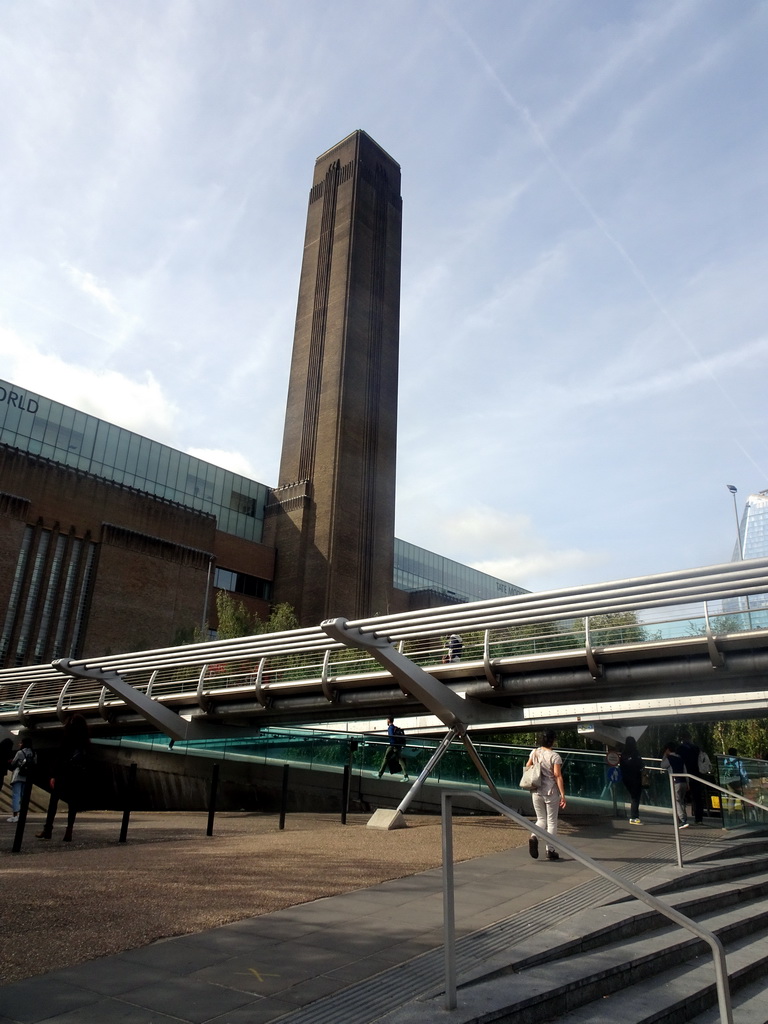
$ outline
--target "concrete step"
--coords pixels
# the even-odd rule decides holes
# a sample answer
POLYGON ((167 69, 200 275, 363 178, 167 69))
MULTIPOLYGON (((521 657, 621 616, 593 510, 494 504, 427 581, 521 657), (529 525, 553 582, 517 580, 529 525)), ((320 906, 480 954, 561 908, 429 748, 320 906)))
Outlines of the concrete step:
MULTIPOLYGON (((710 946, 676 928, 658 932, 581 955, 574 955, 523 971, 498 974, 493 978, 460 988, 457 1009, 451 1012, 451 1024, 486 1024, 491 1021, 519 1024, 614 1024, 619 1019, 625 1024, 677 1024, 718 1003, 710 946)), ((734 908, 703 922, 719 936, 728 949, 727 962, 732 992, 764 975, 768 967, 767 902, 762 901, 749 907, 734 908)), ((413 1021, 431 1019, 439 1004, 437 997, 431 1005, 423 1003, 413 1021)))
MULTIPOLYGON (((543 1020, 550 1024, 615 1024, 619 1020, 624 1024, 722 1024, 711 956, 700 956, 693 963, 661 972, 640 988, 632 987, 579 1008, 543 1020)), ((763 979, 768 965, 768 936, 764 932, 760 937, 744 940, 733 947, 726 956, 730 985, 734 1024, 768 1024, 768 996, 763 979)), ((518 1020, 515 1016, 498 1020, 518 1020)))
MULTIPOLYGON (((733 1024, 768 1024, 768 990, 765 979, 761 978, 732 993, 733 1024)), ((713 1006, 692 1018, 689 1024, 720 1024, 721 1020, 719 1008, 713 1006)))
MULTIPOLYGON (((484 956, 475 964, 464 968, 458 980, 461 986, 512 972, 519 972, 563 958, 622 943, 671 926, 667 920, 643 902, 618 900, 605 906, 583 910, 569 916, 562 922, 530 937, 525 944, 484 956)), ((732 882, 722 882, 658 896, 666 904, 697 920, 705 914, 713 914, 768 897, 768 872, 762 872, 751 877, 741 877, 732 882)))
MULTIPOLYGON (((710 946, 637 901, 620 901, 576 913, 557 926, 543 929, 520 946, 501 952, 462 971, 459 979, 458 1008, 451 1012, 451 1024, 481 1024, 492 1021, 537 1024, 550 1020, 559 1024, 599 1024, 621 1020, 626 1024, 678 1024, 718 1004, 710 946)), ((768 968, 768 872, 755 872, 755 861, 749 856, 746 865, 737 858, 720 859, 715 875, 706 861, 695 866, 681 881, 684 890, 659 897, 717 934, 726 949, 733 993, 750 984, 768 968), (732 881, 722 881, 723 871, 732 875, 732 881)), ((438 1016, 444 1004, 444 994, 436 989, 390 1019, 398 1024, 408 1024, 438 1016)), ((744 1015, 742 1024, 758 1024, 744 1015)))

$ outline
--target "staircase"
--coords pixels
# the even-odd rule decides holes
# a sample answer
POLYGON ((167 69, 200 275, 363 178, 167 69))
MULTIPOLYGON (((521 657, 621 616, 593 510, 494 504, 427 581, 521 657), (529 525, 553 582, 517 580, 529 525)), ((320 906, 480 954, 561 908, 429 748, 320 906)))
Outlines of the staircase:
MULTIPOLYGON (((29 813, 40 813, 45 814, 47 810, 50 798, 50 794, 45 790, 37 786, 33 786, 29 806, 29 813)), ((6 777, 0 792, 0 822, 11 814, 11 805, 10 772, 6 777)))
MULTIPOLYGON (((479 946, 473 954, 469 945, 459 950, 457 1008, 447 1012, 442 984, 417 999, 380 1019, 388 1024, 414 1024, 439 1019, 454 1024, 489 1024, 493 1021, 514 1024, 675 1024, 721 1024, 712 952, 707 944, 634 899, 614 894, 605 900, 599 897, 598 884, 593 905, 569 914, 567 906, 561 906, 561 918, 551 920, 547 907, 542 906, 540 922, 521 943, 479 946)), ((701 848, 683 870, 668 867, 642 879, 638 884, 718 936, 726 951, 734 1024, 768 1024, 768 838, 757 836, 725 841, 716 848, 701 848)))

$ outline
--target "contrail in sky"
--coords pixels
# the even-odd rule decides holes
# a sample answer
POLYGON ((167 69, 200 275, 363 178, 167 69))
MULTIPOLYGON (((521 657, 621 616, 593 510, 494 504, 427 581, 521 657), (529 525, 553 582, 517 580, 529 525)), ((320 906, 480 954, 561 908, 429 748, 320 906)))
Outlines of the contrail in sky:
MULTIPOLYGON (((743 409, 733 398, 709 366, 701 351, 692 338, 672 315, 656 293, 645 275, 624 246, 613 234, 579 187, 558 160, 540 126, 529 110, 514 97, 472 38, 463 27, 447 15, 444 10, 436 7, 449 29, 459 36, 477 60, 486 75, 496 87, 503 98, 521 120, 562 182, 585 211, 590 219, 628 267, 632 274, 671 328, 690 350, 723 396, 739 417, 743 419, 743 409)), ((768 475, 746 451, 741 443, 736 442, 746 457, 764 477, 768 475)))

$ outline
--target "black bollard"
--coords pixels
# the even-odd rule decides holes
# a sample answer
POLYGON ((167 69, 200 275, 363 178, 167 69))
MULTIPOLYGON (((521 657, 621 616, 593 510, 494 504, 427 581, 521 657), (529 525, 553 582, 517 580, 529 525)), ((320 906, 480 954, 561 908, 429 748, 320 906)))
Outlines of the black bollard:
POLYGON ((137 763, 131 763, 129 767, 128 779, 125 792, 124 805, 119 842, 124 844, 127 840, 127 834, 129 822, 137 772, 137 763))
POLYGON ((27 778, 23 788, 18 820, 16 827, 12 849, 14 853, 20 852, 21 848, 32 790, 33 785, 32 778, 27 778))
POLYGON ((279 829, 283 830, 285 826, 286 809, 287 805, 288 790, 289 764, 284 764, 283 768, 282 785, 280 810, 279 829))
POLYGON ((350 796, 351 782, 351 770, 349 765, 345 765, 343 771, 342 807, 341 823, 346 825, 347 821, 347 816, 350 796))
POLYGON ((43 836, 50 839, 52 833, 59 802, 58 794, 55 787, 55 785, 50 794, 49 803, 47 811, 45 823, 42 832, 43 836))
POLYGON ((214 821, 216 806, 219 777, 219 764, 215 763, 212 769, 210 791, 208 816, 207 831, 207 836, 213 836, 213 831, 214 821))

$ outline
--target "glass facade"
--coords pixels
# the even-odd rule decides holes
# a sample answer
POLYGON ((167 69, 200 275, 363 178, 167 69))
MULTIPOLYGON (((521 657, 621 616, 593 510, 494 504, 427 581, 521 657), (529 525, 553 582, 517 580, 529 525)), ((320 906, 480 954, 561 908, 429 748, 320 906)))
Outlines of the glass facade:
MULTIPOLYGON (((732 561, 747 559, 768 557, 768 490, 749 495, 739 525, 739 533, 734 546, 732 561)), ((730 599, 723 602, 724 613, 745 612, 768 608, 768 596, 760 594, 745 598, 730 599)))
POLYGON ((108 480, 214 515, 220 530, 248 540, 261 542, 264 512, 269 491, 268 487, 106 422, 0 380, 0 441, 9 445, 108 480))
POLYGON ((424 591, 433 592, 447 604, 489 599, 527 593, 524 589, 432 552, 396 538, 394 561, 394 587, 407 592, 424 591))
MULTIPOLYGON (((94 475, 216 516, 218 529, 247 540, 262 542, 264 511, 270 488, 112 424, 0 380, 0 442, 94 475)), ((407 592, 423 591, 434 594, 440 603, 459 603, 527 593, 521 588, 414 545, 395 539, 394 587, 407 592)), ((251 579, 234 574, 233 580, 217 579, 216 586, 242 593, 250 593, 251 579)))
MULTIPOLYGON (((743 559, 768 557, 768 490, 749 495, 740 523, 740 539, 743 546, 743 559)), ((734 548, 733 561, 738 560, 741 556, 737 541, 734 548)))

